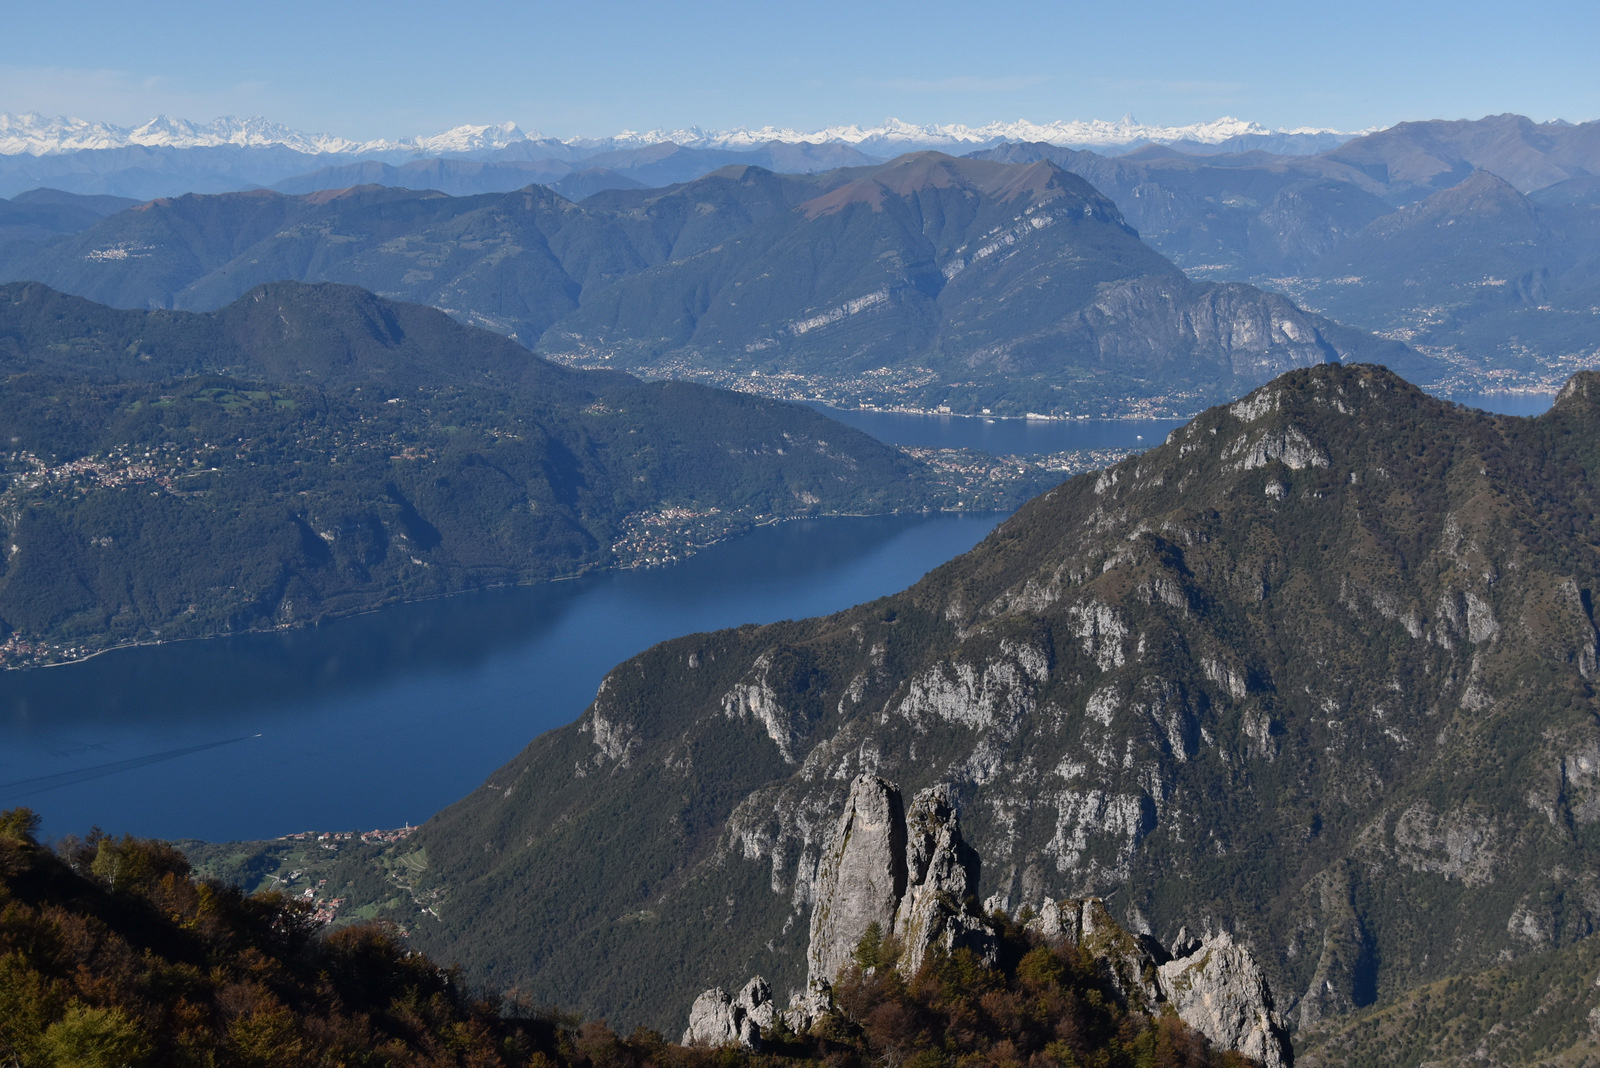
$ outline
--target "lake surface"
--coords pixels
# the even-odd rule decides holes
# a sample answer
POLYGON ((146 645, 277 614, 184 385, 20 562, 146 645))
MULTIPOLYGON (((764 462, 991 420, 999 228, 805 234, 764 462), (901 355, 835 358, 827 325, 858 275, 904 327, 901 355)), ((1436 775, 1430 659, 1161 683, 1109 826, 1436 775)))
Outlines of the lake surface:
POLYGON ((1520 416, 1539 415, 1550 409, 1554 401, 1555 393, 1504 393, 1482 394, 1440 394, 1446 399, 1471 407, 1500 414, 1520 416))
POLYGON ((407 605, 302 630, 118 650, 79 664, 0 675, 0 808, 26 803, 45 817, 45 834, 84 833, 95 823, 115 833, 222 840, 272 837, 301 830, 366 829, 416 823, 468 793, 539 734, 577 718, 610 668, 660 640, 697 631, 823 614, 897 591, 978 542, 1002 517, 991 515, 842 519, 789 522, 758 530, 664 569, 610 573, 537 587, 499 590, 407 605))
MULTIPOLYGON (((1144 449, 1162 443, 1171 430, 1189 421, 1185 419, 1130 420, 1124 419, 1027 420, 831 408, 813 403, 815 409, 888 443, 911 447, 974 448, 1001 455, 1034 455, 1072 450, 1116 448, 1144 449)), ((1492 412, 1521 416, 1541 414, 1552 406, 1554 394, 1441 394, 1454 402, 1492 412)))
POLYGON ((912 447, 974 448, 1001 455, 1035 455, 1072 450, 1115 448, 1148 448, 1160 444, 1171 430, 1188 422, 1180 419, 1136 420, 1105 419, 1053 420, 1000 419, 967 416, 918 414, 852 409, 836 409, 813 404, 818 411, 891 444, 912 447))
MULTIPOLYGON (((759 530, 668 568, 607 574, 540 587, 493 591, 398 607, 305 630, 120 650, 77 665, 0 674, 0 808, 25 803, 44 814, 46 834, 82 833, 95 823, 114 833, 221 840, 270 837, 301 830, 366 829, 416 823, 471 791, 539 733, 570 722, 586 707, 606 670, 657 641, 700 630, 824 614, 904 588, 983 538, 1000 516, 840 519, 787 523, 759 530)), ((884 441, 910 446, 979 448, 1005 455, 1154 446, 1181 420, 1024 421, 822 409, 884 441)), ((1508 414, 1533 415, 1550 407, 1549 395, 1453 395, 1461 403, 1508 414)))

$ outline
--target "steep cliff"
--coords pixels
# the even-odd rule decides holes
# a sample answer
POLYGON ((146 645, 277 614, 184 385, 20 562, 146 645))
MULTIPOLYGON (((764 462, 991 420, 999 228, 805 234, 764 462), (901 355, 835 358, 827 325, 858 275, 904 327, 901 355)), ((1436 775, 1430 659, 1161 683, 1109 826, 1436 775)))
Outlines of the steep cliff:
MULTIPOLYGON (((778 1022, 801 1034, 840 1026, 824 1017, 839 1014, 832 997, 833 982, 855 983, 885 955, 906 982, 921 982, 926 964, 966 952, 975 968, 993 970, 1002 956, 1001 914, 985 919, 974 908, 981 859, 963 840, 948 788, 934 787, 917 794, 906 817, 900 789, 873 774, 855 778, 842 815, 824 849, 818 869, 807 958, 812 972, 806 992, 796 992, 787 1013, 777 1011, 768 982, 757 975, 733 998, 720 988, 708 989, 693 1002, 684 1045, 767 1047, 778 1022)), ((1253 956, 1224 933, 1195 942, 1180 931, 1177 958, 1150 935, 1133 936, 1113 920, 1100 899, 1046 901, 1024 930, 1028 940, 1088 965, 1100 989, 1126 1010, 1154 1018, 1170 1012, 1221 1050, 1241 1052, 1267 1068, 1285 1068, 1294 1062, 1287 1031, 1266 981, 1253 956)))
POLYGON ((862 774, 854 780, 841 817, 823 848, 818 867, 807 954, 810 979, 831 982, 852 959, 858 943, 871 927, 900 944, 899 968, 913 975, 931 949, 971 948, 980 958, 993 963, 995 937, 976 907, 980 860, 962 838, 948 791, 937 787, 920 792, 906 812, 899 789, 875 775, 862 774))
POLYGON ((951 783, 965 836, 985 859, 978 898, 1011 909, 1048 899, 1099 897, 1127 931, 1186 946, 1183 924, 1249 949, 1299 1026, 1393 999, 1420 984, 1584 938, 1600 915, 1600 732, 1595 715, 1596 478, 1600 478, 1600 375, 1575 376, 1551 412, 1534 420, 1497 417, 1433 400, 1380 368, 1325 366, 1292 373, 1175 431, 1163 446, 1039 497, 974 550, 903 593, 828 618, 683 637, 617 667, 578 724, 544 737, 402 847, 435 914, 408 919, 419 944, 465 962, 476 975, 612 1015, 676 1023, 699 990, 765 974, 780 998, 802 987, 821 868, 857 775, 892 777, 909 792, 951 783))

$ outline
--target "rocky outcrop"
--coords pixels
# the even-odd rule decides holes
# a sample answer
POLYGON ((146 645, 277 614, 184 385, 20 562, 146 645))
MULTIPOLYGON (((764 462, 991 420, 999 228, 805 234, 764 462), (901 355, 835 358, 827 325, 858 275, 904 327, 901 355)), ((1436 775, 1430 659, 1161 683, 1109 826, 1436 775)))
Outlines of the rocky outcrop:
POLYGON ((1294 1062, 1285 1022, 1275 1011, 1273 998, 1264 975, 1250 952, 1223 932, 1204 940, 1193 953, 1158 966, 1159 982, 1166 999, 1184 1022, 1204 1035, 1218 1048, 1235 1050, 1262 1063, 1265 1068, 1284 1068, 1294 1062))
POLYGON ((737 996, 731 996, 721 988, 708 989, 696 999, 691 1009, 688 1026, 681 1040, 682 1045, 718 1047, 733 1044, 756 1048, 760 1046, 762 1029, 771 1027, 778 1016, 769 983, 758 975, 751 979, 737 996))
POLYGON ((1082 947, 1093 956, 1101 976, 1123 1004, 1150 1013, 1165 998, 1157 977, 1157 967, 1171 956, 1154 938, 1130 933, 1114 920, 1101 899, 1092 897, 1046 902, 1026 927, 1039 935, 1051 946, 1071 945, 1082 947))
POLYGON ((812 913, 807 958, 810 976, 831 981, 850 960, 859 941, 874 923, 884 933, 892 932, 897 909, 906 889, 905 849, 906 837, 905 816, 899 790, 877 776, 861 775, 854 780, 845 807, 820 859, 816 881, 817 893, 812 913))
POLYGON ((941 786, 918 793, 907 816, 905 861, 907 885, 894 916, 893 933, 901 945, 900 969, 909 976, 917 973, 929 951, 937 946, 948 952, 964 947, 982 959, 993 961, 996 935, 987 920, 975 909, 981 864, 977 853, 962 838, 949 788, 941 786))
POLYGON ((949 951, 967 947, 988 963, 995 954, 995 933, 975 907, 980 871, 979 857, 963 839, 948 787, 936 787, 917 793, 907 815, 898 787, 874 775, 862 774, 854 780, 846 806, 820 858, 807 959, 811 978, 831 981, 850 963, 859 942, 873 924, 900 944, 899 969, 913 975, 934 946, 949 951))
POLYGON ((800 1034, 808 1032, 816 1022, 833 1008, 832 987, 826 980, 811 979, 804 994, 797 992, 791 999, 790 1005, 780 1016, 790 1031, 800 1034))
POLYGON ((819 861, 807 959, 811 975, 805 993, 795 993, 787 1010, 776 1013, 767 983, 757 976, 734 998, 719 987, 702 993, 693 1005, 683 1044, 759 1046, 761 1028, 771 1026, 779 1016, 792 1031, 804 1032, 832 1008, 831 981, 852 962, 863 938, 873 926, 900 947, 896 965, 905 975, 915 974, 932 949, 970 949, 987 965, 994 964, 997 943, 994 930, 974 907, 980 874, 980 857, 962 838, 949 787, 935 787, 917 793, 907 813, 899 787, 873 774, 858 775, 819 861))
MULTIPOLYGON (((763 1030, 779 1021, 801 1034, 832 1009, 831 980, 852 963, 863 938, 873 927, 899 945, 896 967, 907 976, 916 974, 931 951, 967 948, 992 967, 997 955, 997 933, 974 905, 981 867, 979 855, 962 838, 950 788, 942 785, 918 792, 907 811, 897 786, 875 775, 858 775, 819 863, 808 959, 812 974, 805 994, 795 994, 787 1011, 777 1012, 766 980, 756 976, 734 997, 719 987, 705 992, 694 1003, 682 1044, 760 1048, 763 1030)), ((1151 1015, 1170 1009, 1220 1049, 1239 1051, 1270 1068, 1292 1065, 1292 1048, 1265 978, 1250 952, 1223 933, 1198 941, 1181 930, 1172 953, 1151 935, 1131 933, 1114 920, 1101 898, 1047 900, 1026 926, 1050 947, 1076 946, 1092 958, 1106 986, 1125 1007, 1151 1015)))
POLYGON ((1126 1006, 1151 1014, 1168 1007, 1218 1048, 1240 1052, 1271 1068, 1291 1066, 1293 1057, 1285 1021, 1276 1013, 1269 985, 1251 953, 1224 932, 1198 941, 1181 930, 1170 952, 1152 937, 1128 932, 1110 916, 1101 898, 1048 900, 1027 926, 1052 946, 1076 945, 1092 955, 1104 980, 1126 1006))

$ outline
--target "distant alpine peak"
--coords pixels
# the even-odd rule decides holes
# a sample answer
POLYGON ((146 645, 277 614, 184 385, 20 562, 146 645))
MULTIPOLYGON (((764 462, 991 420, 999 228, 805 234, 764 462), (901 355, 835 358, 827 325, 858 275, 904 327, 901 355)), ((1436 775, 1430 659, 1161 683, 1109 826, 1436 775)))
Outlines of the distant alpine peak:
POLYGON ((976 147, 1004 141, 1044 142, 1071 147, 1121 146, 1136 142, 1169 143, 1188 141, 1215 145, 1237 136, 1280 134, 1343 134, 1331 129, 1302 128, 1273 130, 1249 121, 1229 117, 1183 126, 1154 126, 1141 123, 1130 115, 1117 120, 1077 120, 1037 123, 1026 120, 995 122, 976 127, 959 124, 914 125, 891 117, 874 126, 842 125, 808 131, 794 128, 764 127, 709 132, 698 127, 672 130, 658 129, 640 133, 625 131, 610 139, 622 147, 672 141, 686 147, 725 148, 751 147, 772 141, 927 147, 976 147))
MULTIPOLYGON (((891 117, 873 126, 839 125, 812 130, 773 126, 711 130, 696 126, 674 129, 626 130, 607 138, 573 137, 559 142, 568 147, 594 150, 635 148, 669 141, 688 148, 742 149, 770 142, 840 144, 905 151, 914 148, 975 148, 1007 141, 1047 142, 1053 145, 1088 148, 1187 142, 1216 144, 1247 135, 1352 136, 1338 131, 1306 127, 1274 130, 1249 121, 1229 117, 1183 126, 1148 126, 1127 115, 1119 120, 1076 120, 1042 123, 1020 120, 973 127, 961 124, 912 124, 891 117)), ((208 123, 158 116, 138 126, 124 127, 80 118, 0 114, 0 155, 46 155, 137 146, 183 148, 230 146, 253 147, 279 146, 311 154, 415 153, 421 155, 461 155, 490 152, 527 141, 545 140, 539 132, 525 132, 514 122, 458 126, 439 134, 394 140, 357 141, 329 134, 302 132, 260 117, 221 117, 208 123)))
POLYGON ((49 155, 88 150, 133 147, 167 147, 188 148, 232 145, 254 147, 281 146, 312 154, 355 152, 364 147, 358 142, 325 134, 307 134, 257 116, 244 119, 222 117, 205 124, 161 115, 133 128, 75 118, 46 117, 33 112, 19 115, 0 114, 0 155, 49 155))

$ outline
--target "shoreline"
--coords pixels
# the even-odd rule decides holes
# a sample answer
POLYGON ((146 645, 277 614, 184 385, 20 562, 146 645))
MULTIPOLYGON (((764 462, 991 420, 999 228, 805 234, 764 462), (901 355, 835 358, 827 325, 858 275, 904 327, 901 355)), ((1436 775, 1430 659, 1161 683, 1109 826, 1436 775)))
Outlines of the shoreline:
MULTIPOLYGON (((577 580, 611 572, 625 572, 672 564, 613 564, 586 567, 574 573, 527 582, 495 583, 421 597, 389 600, 351 611, 332 614, 308 621, 212 634, 127 641, 95 650, 80 656, 41 663, 7 664, 0 666, 0 672, 43 670, 81 665, 105 654, 140 648, 314 629, 320 625, 374 614, 393 608, 497 590, 522 589, 577 580)), ((710 542, 691 545, 686 557, 765 527, 798 520, 864 519, 894 516, 969 515, 990 515, 996 512, 954 508, 931 509, 867 513, 829 513, 813 515, 769 516, 752 521, 748 527, 710 542)))

